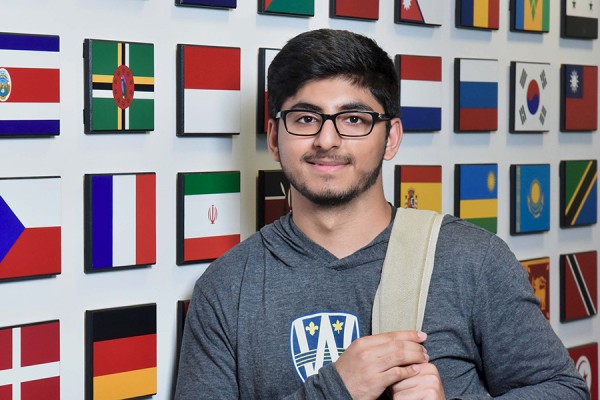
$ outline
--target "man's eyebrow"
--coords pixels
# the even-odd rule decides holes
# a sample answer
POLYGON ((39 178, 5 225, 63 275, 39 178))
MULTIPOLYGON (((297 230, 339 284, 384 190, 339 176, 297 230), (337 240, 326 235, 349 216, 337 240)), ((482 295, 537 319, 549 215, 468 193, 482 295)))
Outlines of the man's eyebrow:
POLYGON ((318 112, 322 112, 322 108, 313 104, 304 102, 298 102, 300 103, 296 103, 289 108, 290 109, 298 109, 312 111, 318 112))
POLYGON ((343 111, 354 110, 374 111, 373 108, 366 104, 359 102, 353 102, 355 103, 350 103, 342 105, 339 109, 343 111))
MULTIPOLYGON (((339 111, 361 110, 368 111, 373 111, 373 108, 370 106, 361 102, 353 102, 351 103, 344 104, 339 107, 339 111)), ((311 103, 304 102, 300 102, 291 106, 290 109, 299 109, 320 112, 322 112, 323 109, 320 107, 311 103)))

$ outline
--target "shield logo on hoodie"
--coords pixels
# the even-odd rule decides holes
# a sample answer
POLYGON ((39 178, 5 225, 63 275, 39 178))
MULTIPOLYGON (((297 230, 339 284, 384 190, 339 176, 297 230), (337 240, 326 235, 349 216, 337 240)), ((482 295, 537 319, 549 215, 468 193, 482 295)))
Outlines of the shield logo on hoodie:
POLYGON ((352 341, 360 337, 359 330, 358 318, 352 314, 337 312, 330 313, 324 312, 298 318, 291 323, 290 348, 293 362, 297 372, 303 382, 310 376, 316 374, 321 367, 336 361, 352 341))

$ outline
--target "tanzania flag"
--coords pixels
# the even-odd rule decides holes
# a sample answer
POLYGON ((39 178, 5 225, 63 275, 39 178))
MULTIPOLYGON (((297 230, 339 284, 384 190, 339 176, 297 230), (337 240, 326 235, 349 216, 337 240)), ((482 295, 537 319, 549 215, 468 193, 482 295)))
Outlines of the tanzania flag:
POLYGON ((598 20, 600 13, 600 0, 572 1, 562 1, 563 12, 562 27, 562 36, 569 38, 594 39, 598 39, 598 20))
POLYGON ((551 203, 550 188, 550 164, 541 164, 539 165, 511 165, 510 170, 511 188, 510 186, 511 200, 511 223, 510 228, 511 234, 520 234, 547 231, 550 229, 550 207, 551 203))
POLYGON ((154 129, 154 44, 122 42, 86 39, 84 45, 86 86, 85 123, 86 132, 150 131, 154 129))
POLYGON ((500 0, 457 0, 457 12, 460 26, 474 28, 495 30, 499 29, 499 4, 500 0))
POLYGON ((591 317, 597 314, 598 287, 597 252, 595 251, 568 254, 564 254, 560 256, 560 274, 561 278, 560 283, 560 298, 561 302, 560 321, 564 322, 591 317))
POLYGON ((287 179, 281 170, 276 170, 270 171, 260 170, 258 177, 257 204, 258 205, 257 220, 257 231, 265 225, 271 223, 290 212, 292 206, 291 202, 290 185, 287 179))
POLYGON ((485 131, 496 131, 498 124, 498 81, 499 69, 497 60, 473 59, 464 59, 456 58, 455 63, 455 82, 457 90, 455 92, 455 107, 457 107, 455 119, 455 131, 460 132, 485 131))
POLYGON ((314 0, 259 0, 259 13, 288 14, 298 16, 314 16, 314 0))
POLYGON ((586 225, 590 225, 597 222, 597 160, 579 160, 575 161, 560 161, 560 193, 561 227, 570 227, 586 225))
POLYGON ((441 166, 417 166, 397 165, 395 168, 395 203, 397 207, 432 210, 441 213, 442 205, 442 185, 441 166))
POLYGON ((562 65, 561 70, 561 129, 565 131, 596 131, 598 124, 598 66, 572 65, 562 65))
POLYGON ((549 32, 549 26, 550 20, 549 16, 550 4, 550 0, 511 0, 511 30, 521 31, 542 32, 549 32))
POLYGON ((457 164, 455 167, 455 215, 460 218, 493 232, 497 232, 498 203, 497 174, 497 164, 457 164))
POLYGON ((549 257, 544 257, 542 258, 524 260, 520 261, 522 265, 528 273, 530 283, 533 289, 535 297, 540 301, 540 309, 546 318, 546 319, 550 320, 550 278, 549 271, 550 261, 549 257))
POLYGON ((240 242, 240 171, 228 172, 184 173, 178 174, 178 218, 177 265, 181 264, 213 260, 217 258, 240 242))

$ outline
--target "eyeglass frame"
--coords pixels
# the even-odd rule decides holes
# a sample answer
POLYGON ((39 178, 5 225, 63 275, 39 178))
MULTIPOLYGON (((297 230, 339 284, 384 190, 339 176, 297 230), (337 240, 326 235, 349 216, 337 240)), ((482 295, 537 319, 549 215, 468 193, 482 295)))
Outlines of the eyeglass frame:
POLYGON ((310 137, 317 136, 321 131, 326 121, 331 120, 337 133, 340 137, 355 138, 368 136, 373 130, 376 123, 383 121, 387 122, 394 118, 374 111, 360 110, 346 110, 332 114, 326 114, 314 110, 302 109, 290 109, 288 110, 281 110, 275 115, 275 119, 282 119, 286 130, 291 135, 305 137, 310 137), (367 133, 360 135, 349 135, 341 133, 338 128, 336 122, 336 118, 340 115, 348 113, 357 113, 355 112, 365 113, 371 115, 373 119, 371 127, 367 133), (287 127, 286 115, 291 112, 306 112, 319 115, 322 119, 319 129, 313 134, 299 134, 290 132, 287 127))

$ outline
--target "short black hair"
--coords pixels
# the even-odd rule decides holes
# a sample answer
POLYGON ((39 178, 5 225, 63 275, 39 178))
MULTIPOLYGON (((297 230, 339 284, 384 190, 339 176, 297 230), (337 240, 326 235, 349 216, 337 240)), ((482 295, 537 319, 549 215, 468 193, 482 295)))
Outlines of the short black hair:
POLYGON ((393 117, 399 117, 399 88, 398 77, 393 62, 387 53, 373 40, 365 36, 345 30, 320 29, 302 33, 293 38, 280 50, 271 63, 268 70, 268 110, 270 118, 275 118, 285 100, 294 95, 305 84, 311 81, 341 76, 346 78, 358 86, 368 89, 381 104, 386 115, 393 117))

